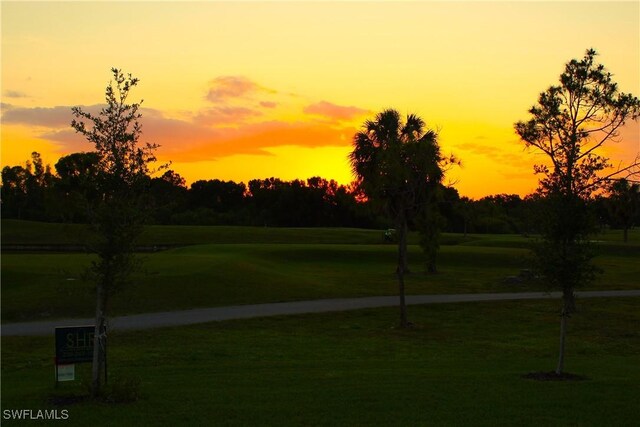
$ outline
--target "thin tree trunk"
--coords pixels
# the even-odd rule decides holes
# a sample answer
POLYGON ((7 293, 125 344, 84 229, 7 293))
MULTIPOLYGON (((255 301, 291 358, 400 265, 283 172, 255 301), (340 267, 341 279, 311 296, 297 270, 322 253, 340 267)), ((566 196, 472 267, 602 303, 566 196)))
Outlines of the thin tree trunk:
POLYGON ((91 393, 92 397, 96 397, 100 394, 101 388, 101 377, 103 370, 105 359, 104 351, 105 341, 103 334, 105 330, 105 325, 106 291, 103 283, 99 283, 97 287, 97 293, 94 338, 94 342, 92 368, 92 374, 91 393))
POLYGON ((407 314, 405 298, 404 279, 404 274, 402 271, 398 271, 397 275, 398 277, 399 291, 400 313, 400 328, 407 328, 408 326, 407 314))
POLYGON ((628 241, 628 227, 625 225, 623 229, 623 239, 624 243, 627 243, 628 241))
POLYGON ((565 349, 567 326, 568 319, 573 311, 574 311, 575 305, 573 290, 565 288, 563 291, 563 306, 561 315, 560 334, 560 338, 558 362, 555 372, 557 375, 561 375, 564 369, 565 349))
POLYGON ((437 273, 437 267, 435 261, 431 260, 428 264, 428 265, 427 269, 428 273, 433 273, 431 274, 437 273))
POLYGON ((396 273, 397 273, 399 289, 400 315, 400 327, 405 328, 409 325, 407 318, 407 314, 405 296, 405 288, 404 279, 407 263, 407 224, 406 219, 404 216, 399 219, 399 225, 398 229, 399 233, 398 240, 398 263, 396 273))
POLYGON ((558 362, 555 372, 558 375, 562 375, 564 367, 565 347, 566 332, 567 316, 563 311, 561 317, 560 338, 560 342, 558 362))

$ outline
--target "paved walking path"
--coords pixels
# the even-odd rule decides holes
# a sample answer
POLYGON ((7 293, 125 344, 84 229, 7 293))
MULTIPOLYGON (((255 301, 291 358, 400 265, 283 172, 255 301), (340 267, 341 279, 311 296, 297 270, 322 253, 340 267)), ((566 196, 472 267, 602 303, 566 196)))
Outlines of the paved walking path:
MULTIPOLYGON (((215 321, 284 315, 354 310, 358 309, 394 306, 398 304, 398 296, 383 296, 342 299, 331 299, 220 307, 140 314, 111 318, 110 329, 124 330, 157 328, 162 327, 186 325, 215 321)), ((548 293, 536 292, 519 292, 517 293, 493 293, 434 295, 408 295, 406 299, 407 305, 485 301, 552 299, 559 298, 561 294, 557 292, 548 293)), ((1 336, 49 335, 53 333, 55 327, 94 324, 94 319, 68 319, 53 321, 5 324, 1 325, 1 336)), ((627 291, 592 291, 576 292, 577 298, 612 297, 640 297, 640 290, 629 290, 627 291)))

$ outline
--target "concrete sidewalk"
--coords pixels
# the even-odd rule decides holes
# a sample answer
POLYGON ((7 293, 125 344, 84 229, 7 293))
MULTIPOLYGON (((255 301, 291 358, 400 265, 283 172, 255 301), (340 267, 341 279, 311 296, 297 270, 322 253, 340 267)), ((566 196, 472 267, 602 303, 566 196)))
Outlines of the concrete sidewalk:
MULTIPOLYGON (((111 330, 123 330, 144 329, 195 324, 216 321, 283 315, 355 310, 359 309, 395 306, 398 302, 398 296, 383 296, 342 299, 331 299, 219 307, 167 312, 148 313, 111 318, 109 324, 111 330)), ((561 297, 559 292, 546 293, 540 292, 519 292, 517 293, 489 293, 438 295, 408 295, 406 299, 407 305, 446 303, 517 300, 556 299, 561 297)), ((0 330, 2 336, 32 336, 53 334, 55 327, 94 324, 94 318, 68 319, 49 321, 3 324, 0 330)), ((576 292, 577 298, 616 297, 640 297, 640 290, 628 290, 626 291, 592 291, 576 292)))

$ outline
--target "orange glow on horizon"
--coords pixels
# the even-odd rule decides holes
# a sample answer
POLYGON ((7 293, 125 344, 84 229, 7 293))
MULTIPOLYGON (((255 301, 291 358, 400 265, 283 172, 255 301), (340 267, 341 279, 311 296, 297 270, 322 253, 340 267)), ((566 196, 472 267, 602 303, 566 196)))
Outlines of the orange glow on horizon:
MULTIPOLYGON (((353 180, 347 159, 353 135, 365 121, 387 107, 418 115, 439 132, 442 153, 459 156, 464 166, 450 170, 444 182, 453 183, 461 195, 477 198, 500 193, 529 194, 538 186, 532 165, 540 162, 540 155, 525 150, 512 128, 515 121, 528 119, 527 110, 535 103, 540 92, 556 83, 565 63, 593 46, 623 92, 640 95, 640 4, 636 2, 603 3, 527 2, 339 2, 188 2, 100 2, 2 3, 2 89, 1 166, 22 164, 37 150, 52 167, 60 156, 93 148, 72 132, 70 107, 80 105, 90 109, 103 102, 103 91, 114 65, 141 79, 132 93, 132 100, 143 99, 143 139, 160 144, 158 159, 173 162, 172 168, 190 182, 203 179, 246 181, 258 178, 305 179, 315 175, 347 185, 353 180)), ((632 122, 625 127, 622 142, 606 149, 613 162, 632 160, 640 151, 640 126, 632 122)))

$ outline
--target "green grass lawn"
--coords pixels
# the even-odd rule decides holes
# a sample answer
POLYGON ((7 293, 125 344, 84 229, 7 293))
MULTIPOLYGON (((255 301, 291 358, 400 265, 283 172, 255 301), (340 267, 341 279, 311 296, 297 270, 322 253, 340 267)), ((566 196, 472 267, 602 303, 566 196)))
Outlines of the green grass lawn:
MULTIPOLYGON (((383 231, 377 230, 338 228, 287 228, 224 226, 146 226, 139 243, 146 246, 161 245, 179 246, 205 244, 250 243, 321 243, 344 244, 376 244, 383 243, 383 231)), ((78 224, 58 224, 4 219, 2 223, 2 240, 3 244, 20 245, 79 245, 86 244, 90 237, 87 226, 78 224)), ((411 238, 417 242, 415 234, 411 238)))
MULTIPOLYGON (((559 301, 531 301, 453 304, 409 307, 409 317, 418 327, 405 331, 394 328, 397 316, 395 308, 222 322, 196 326, 111 334, 109 359, 112 382, 124 378, 139 378, 141 399, 131 404, 81 403, 56 407, 69 410, 69 420, 60 423, 79 426, 178 425, 193 426, 204 425, 477 425, 578 426, 634 425, 640 417, 640 328, 640 298, 579 300, 579 312, 570 320, 566 371, 587 376, 587 381, 561 382, 541 382, 520 378, 528 372, 553 370, 556 361, 559 301)), ((84 393, 81 381, 63 384, 57 391, 53 387, 53 337, 7 337, 2 340, 2 409, 28 408, 37 409, 52 408, 49 397, 84 393)), ((81 376, 88 377, 88 365, 78 365, 81 376)))
MULTIPOLYGON (((589 380, 569 382, 539 382, 521 378, 530 371, 551 371, 556 365, 559 301, 525 301, 409 306, 409 319, 418 326, 408 331, 396 329, 396 308, 221 322, 187 327, 116 333, 110 335, 109 365, 111 381, 140 379, 141 400, 125 404, 86 402, 56 407, 70 411, 65 425, 91 426, 136 425, 426 425, 633 425, 640 417, 637 401, 640 392, 640 298, 578 300, 579 311, 570 321, 566 371, 587 376, 589 380)), ((141 244, 183 246, 143 255, 143 269, 133 277, 133 284, 112 298, 111 315, 215 306, 323 298, 396 294, 395 245, 382 244, 381 231, 345 229, 276 229, 241 227, 149 227, 141 244)), ((93 316, 93 286, 82 278, 83 269, 91 262, 91 255, 76 253, 10 253, 2 251, 2 322, 93 316)), ((504 279, 527 267, 529 239, 514 235, 443 235, 437 275, 423 273, 418 246, 410 246, 411 275, 407 279, 408 294, 438 293, 505 292, 536 290, 533 284, 508 285, 504 279)), ((49 398, 87 393, 81 380, 53 389, 53 337, 2 337, 2 409, 53 409, 49 398)), ((595 261, 605 272, 590 289, 639 289, 640 233, 635 229, 630 244, 623 244, 617 231, 598 236, 600 255, 595 261)), ((83 226, 2 221, 2 244, 76 244, 83 239, 83 226)), ((90 364, 78 365, 78 376, 87 380, 90 364)), ((3 419, 3 425, 18 424, 3 419)))
MULTIPOLYGON (((242 227, 186 227, 184 235, 196 235, 195 230, 201 230, 200 237, 219 241, 215 244, 186 246, 142 255, 143 267, 132 279, 132 284, 114 297, 110 313, 116 315, 203 307, 327 298, 390 295, 397 294, 395 272, 396 246, 391 244, 382 244, 379 231, 345 229, 273 229, 242 227), (263 243, 270 236, 289 243, 263 243), (366 243, 377 238, 377 244, 366 243), (236 243, 249 241, 262 243, 236 243)), ((83 271, 92 259, 90 255, 78 253, 2 253, 2 322, 73 317, 92 317, 94 304, 93 285, 83 280, 83 271)), ((424 274, 420 247, 410 245, 409 256, 412 272, 407 279, 407 294, 502 292, 544 290, 539 284, 506 284, 505 279, 528 267, 527 238, 513 235, 446 235, 439 255, 437 275, 424 274)), ((640 273, 640 243, 622 244, 610 233, 601 237, 600 255, 595 261, 605 271, 589 289, 638 289, 640 273)), ((61 225, 3 221, 3 238, 12 228, 50 228, 41 235, 52 237, 61 225)), ((151 228, 149 241, 175 245, 178 227, 151 228)))
MULTIPOLYGON (((344 244, 377 244, 382 243, 383 232, 379 230, 340 228, 288 228, 225 226, 151 226, 146 227, 140 241, 140 245, 184 245, 230 243, 321 243, 344 244)), ((87 243, 89 237, 87 226, 79 224, 68 224, 2 219, 0 231, 3 244, 18 245, 75 245, 87 243)), ((507 247, 526 247, 527 239, 520 235, 505 235, 471 234, 465 236, 461 234, 445 233, 440 237, 443 245, 460 244, 507 247)), ((640 229, 632 229, 629 233, 629 244, 622 244, 622 230, 608 230, 598 235, 596 239, 607 244, 622 245, 626 247, 640 245, 640 229)), ((409 237, 410 243, 417 244, 419 238, 415 232, 411 232, 409 237)))
MULTIPOLYGON (((112 302, 112 314, 125 314, 216 306, 311 299, 384 295, 394 295, 397 291, 395 268, 395 247, 386 245, 245 244, 241 245, 203 245, 180 248, 141 256, 144 260, 143 269, 134 275, 132 284, 116 294, 112 302)), ((82 279, 83 266, 90 262, 92 256, 81 254, 4 254, 2 261, 3 321, 22 321, 49 318, 74 317, 92 317, 94 302, 91 284, 82 279)), ((519 249, 453 246, 443 247, 440 260, 440 274, 426 275, 418 260, 413 265, 414 271, 407 279, 407 291, 412 294, 435 293, 453 293, 525 290, 523 286, 513 287, 504 283, 504 277, 516 274, 526 266, 525 252, 519 249)), ((419 255, 419 248, 411 247, 412 255, 419 255)))

